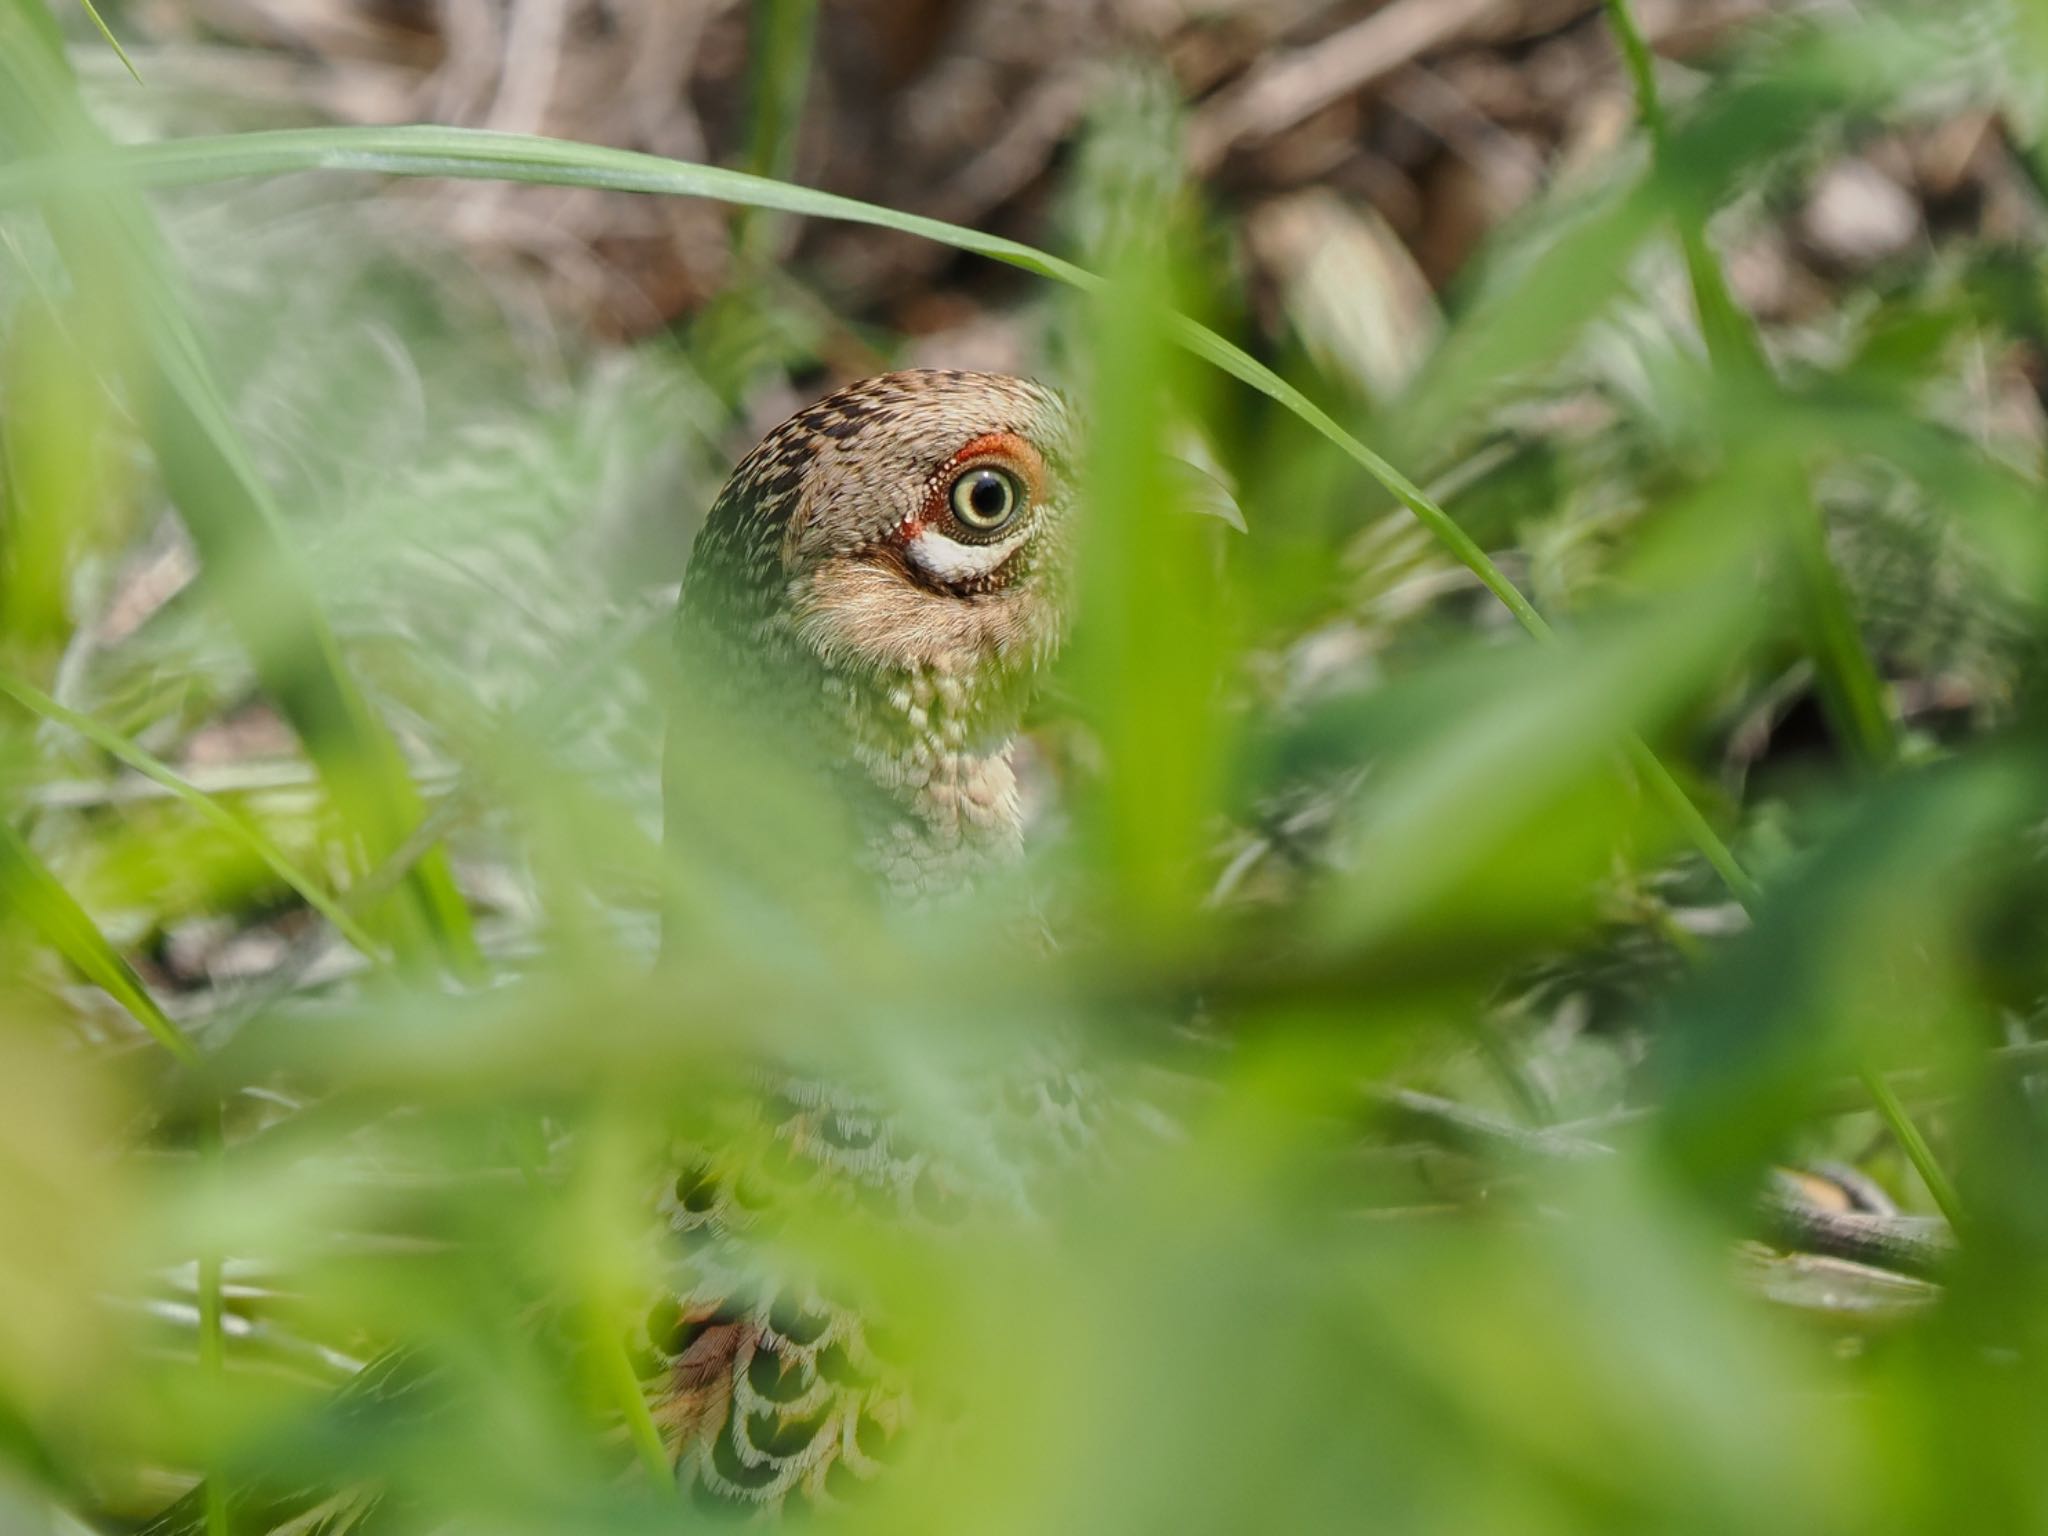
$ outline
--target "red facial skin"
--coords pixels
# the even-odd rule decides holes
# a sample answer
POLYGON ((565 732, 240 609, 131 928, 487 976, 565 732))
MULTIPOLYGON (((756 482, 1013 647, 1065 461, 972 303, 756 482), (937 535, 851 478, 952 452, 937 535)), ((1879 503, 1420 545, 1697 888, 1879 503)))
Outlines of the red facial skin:
POLYGON ((937 526, 943 533, 953 526, 950 498, 951 488, 962 473, 989 464, 1014 473, 1025 486, 1027 498, 1034 501, 1042 497, 1046 470, 1042 456, 1028 440, 1010 432, 993 432, 972 439, 928 476, 920 510, 902 523, 896 531, 896 542, 904 547, 928 527, 937 526))

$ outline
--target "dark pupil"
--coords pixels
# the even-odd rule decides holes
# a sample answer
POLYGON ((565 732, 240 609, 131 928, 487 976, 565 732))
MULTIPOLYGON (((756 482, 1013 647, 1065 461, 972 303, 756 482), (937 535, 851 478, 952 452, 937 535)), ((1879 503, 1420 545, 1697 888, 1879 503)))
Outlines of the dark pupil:
POLYGON ((1003 515, 1008 509, 1010 493, 1007 485, 1001 477, 992 471, 982 471, 975 478, 969 490, 969 503, 975 514, 985 521, 993 521, 1003 515))

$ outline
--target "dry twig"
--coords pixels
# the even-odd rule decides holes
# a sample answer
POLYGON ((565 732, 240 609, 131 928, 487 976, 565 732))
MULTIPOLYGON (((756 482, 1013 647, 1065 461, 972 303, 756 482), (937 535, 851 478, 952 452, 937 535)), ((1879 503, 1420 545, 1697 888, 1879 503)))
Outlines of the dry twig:
POLYGON ((1312 46, 1265 61, 1197 112, 1189 127, 1188 143, 1191 162, 1198 173, 1208 174, 1237 144, 1269 138, 1462 34, 1501 6, 1503 0, 1399 0, 1312 46))

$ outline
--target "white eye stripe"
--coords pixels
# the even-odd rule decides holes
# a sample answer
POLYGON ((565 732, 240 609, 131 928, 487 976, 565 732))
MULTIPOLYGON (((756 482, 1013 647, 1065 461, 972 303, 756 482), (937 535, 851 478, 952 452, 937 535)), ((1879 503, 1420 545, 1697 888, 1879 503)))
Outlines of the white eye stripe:
POLYGON ((905 547, 909 556, 925 573, 945 583, 970 580, 991 574, 1025 543, 1026 531, 1021 530, 1008 538, 985 545, 965 544, 927 528, 912 538, 905 547))

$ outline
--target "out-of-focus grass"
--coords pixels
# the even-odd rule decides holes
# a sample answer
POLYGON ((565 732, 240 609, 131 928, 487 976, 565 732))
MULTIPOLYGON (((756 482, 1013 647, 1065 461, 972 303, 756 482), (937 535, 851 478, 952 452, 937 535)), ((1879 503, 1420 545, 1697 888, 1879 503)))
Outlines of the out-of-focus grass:
MULTIPOLYGON (((930 1408, 852 1524, 896 1531, 1321 1528, 1443 1531, 2044 1529, 2041 1117, 2027 1072, 2040 995, 2039 447, 1989 440, 1946 408, 1960 359, 2021 345, 2041 253, 2002 253, 2020 280, 1960 299, 1939 263, 1858 295, 1834 362, 1753 367, 1660 299, 1757 183, 1846 123, 1909 118, 1930 92, 2010 85, 1960 20, 1876 8, 1785 28, 1726 65, 1656 145, 1503 234, 1408 393, 1367 415, 1295 348, 1286 378, 1166 308, 1232 314, 1218 215, 1174 179, 1172 104, 1142 82, 1104 110, 1069 191, 1085 264, 729 173, 573 146, 426 130, 261 135, 0 165, 8 337, 0 639, 46 716, 0 715, 11 877, 0 954, 24 1003, 1 1038, 0 1442, 7 1480, 47 1503, 141 1513, 209 1466, 224 1489, 369 1480, 479 1530, 665 1531, 696 1518, 628 1470, 615 1352, 663 1265, 646 1216, 672 1136, 702 1136, 722 1092, 775 1053, 834 1063, 882 1092, 925 1139, 974 1158, 980 1080, 1018 1039, 1071 1037, 1159 1109, 1032 1223, 981 1217, 961 1242, 799 1213, 786 1257, 878 1302, 930 1408), (737 438, 725 379, 665 343, 608 356, 531 346, 430 255, 397 256, 315 188, 195 184, 314 168, 575 181, 886 221, 1075 282, 1056 324, 1091 425, 1081 619, 1042 734, 1067 774, 1039 863, 1056 950, 1003 897, 899 924, 842 899, 827 877, 833 820, 796 775, 767 825, 703 822, 665 859, 656 823, 668 588, 737 438), (1960 1189, 1966 1241, 1949 1284, 1917 1315, 1772 1310, 1736 1284, 1730 1243, 1773 1161, 1848 1157, 1929 1203, 1846 1079, 1890 1072, 1960 1189), (369 977, 302 899, 376 900, 444 839, 455 848, 485 985, 369 977), (278 759, 321 747, 262 648, 328 667, 321 689, 381 739, 387 802, 309 772, 286 789, 209 769, 203 747, 239 722, 278 759), (1591 1122, 1612 1156, 1497 1166, 1378 1132, 1370 1088, 1431 1087, 1510 1120, 1591 1122), (332 1404, 335 1383, 393 1341, 436 1365, 461 1408, 398 1429, 332 1404), (1173 518, 1158 448, 1201 431, 1234 477, 1252 532, 1219 555, 1201 520, 1173 518), (1736 743, 1818 675, 1838 713, 1820 760, 1777 782, 1736 743), (205 346, 206 422, 216 475, 155 415, 167 336, 205 346), (141 269, 23 217, 31 193, 143 239, 128 177, 165 190, 141 269), (80 976, 147 1017, 154 987, 208 1071, 168 1072, 80 976), (121 627, 108 616, 181 548, 170 506, 190 525, 205 580, 121 627), (1690 802, 1763 891, 1745 921, 1687 836, 1690 802), (1590 429, 1531 432, 1521 410, 1573 393, 1605 407, 1590 429), (1960 724, 1905 707, 1930 676, 1975 689, 1960 724), (1540 599, 1540 646, 1503 624, 1504 570, 1540 599), (1451 522, 1366 445, 1425 476, 1456 470, 1451 522), (226 1308, 219 1369, 199 1361, 212 1254, 226 1308), (121 765, 159 764, 195 790, 148 798, 121 765), (1400 544, 1401 500, 1450 544, 1400 544), (661 910, 684 915, 668 964, 651 966, 661 910), (1653 747, 1690 799, 1642 777, 1653 747)), ((0 108, 19 145, 53 148, 48 95, 0 108)), ((34 8, 8 0, 1 40, 48 45, 34 8)), ((749 363, 806 375, 797 325, 749 363)), ((780 765, 719 758, 692 766, 774 782, 780 765)))
MULTIPOLYGON (((343 813, 344 835, 361 840, 358 861, 390 851, 410 829, 416 810, 410 782, 382 724, 369 713, 335 652, 331 636, 293 553, 279 535, 276 510, 226 414, 201 341, 193 330, 149 214, 131 191, 108 187, 56 192, 44 207, 50 236, 76 281, 110 311, 122 352, 106 362, 121 369, 160 470, 202 552, 208 582, 239 630, 267 687, 303 739, 343 813)), ((6 70, 0 137, 14 158, 89 153, 100 140, 81 108, 50 18, 39 0, 12 0, 0 14, 0 59, 6 70)), ((408 948, 423 957, 430 942, 459 968, 469 960, 468 916, 436 850, 419 861, 409 887, 413 903, 393 917, 408 948)))

